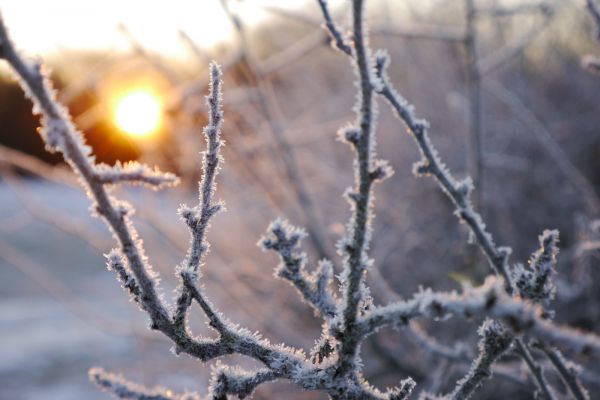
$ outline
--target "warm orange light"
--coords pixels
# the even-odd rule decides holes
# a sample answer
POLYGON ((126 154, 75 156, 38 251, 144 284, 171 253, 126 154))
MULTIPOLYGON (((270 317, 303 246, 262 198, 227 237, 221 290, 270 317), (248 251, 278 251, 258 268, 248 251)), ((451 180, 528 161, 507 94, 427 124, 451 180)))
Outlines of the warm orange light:
POLYGON ((149 90, 143 89, 136 89, 124 93, 121 98, 116 101, 114 113, 115 122, 120 129, 129 134, 135 136, 147 136, 155 132, 160 125, 162 110, 162 101, 156 94, 149 90))

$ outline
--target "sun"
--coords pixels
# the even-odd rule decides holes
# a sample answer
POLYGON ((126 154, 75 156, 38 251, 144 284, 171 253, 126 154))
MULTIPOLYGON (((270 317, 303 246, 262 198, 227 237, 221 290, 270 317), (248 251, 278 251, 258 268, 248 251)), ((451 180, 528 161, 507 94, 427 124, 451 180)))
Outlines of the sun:
POLYGON ((161 123, 162 109, 162 102, 160 97, 151 91, 146 89, 136 89, 125 92, 116 102, 114 116, 116 124, 119 128, 130 135, 144 137, 156 132, 161 123))

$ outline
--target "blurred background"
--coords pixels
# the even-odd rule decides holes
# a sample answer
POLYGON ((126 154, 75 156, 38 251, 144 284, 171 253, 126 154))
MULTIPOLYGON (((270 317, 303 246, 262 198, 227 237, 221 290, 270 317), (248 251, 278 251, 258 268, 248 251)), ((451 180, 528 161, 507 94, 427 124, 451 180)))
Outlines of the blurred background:
MULTIPOLYGON (((331 258, 339 269, 335 247, 350 213, 342 191, 353 183, 352 152, 336 140, 336 130, 354 118, 352 109, 355 99, 354 74, 347 58, 330 48, 316 1, 223 0, 148 2, 106 0, 102 2, 0 0, 0 10, 16 45, 29 56, 44 58, 61 99, 101 162, 138 160, 178 174, 182 181, 178 188, 157 193, 137 188, 119 188, 118 195, 131 201, 137 209, 135 219, 153 265, 161 274, 163 291, 169 297, 176 284, 173 267, 182 260, 188 245, 188 230, 175 214, 179 203, 195 204, 201 168, 208 62, 216 59, 224 68, 225 164, 220 176, 217 196, 226 202, 228 211, 217 216, 209 233, 212 248, 204 268, 204 283, 210 298, 230 319, 270 339, 309 350, 319 335, 320 323, 289 284, 272 277, 277 258, 254 245, 274 217, 284 216, 310 233, 304 244, 313 267, 319 258, 331 258)), ((372 48, 388 48, 393 61, 389 73, 399 90, 431 124, 431 137, 446 163, 460 177, 472 175, 478 183, 477 203, 498 243, 513 247, 512 263, 526 263, 543 229, 559 228, 561 236, 556 299, 551 305, 558 321, 597 332, 600 328, 600 131, 600 80, 580 66, 583 55, 600 53, 584 0, 475 0, 371 0, 368 9, 372 48)), ((144 384, 205 393, 211 367, 171 353, 169 341, 146 329, 148 322, 104 266, 104 255, 115 245, 103 223, 89 216, 89 201, 59 157, 46 153, 36 130, 39 122, 31 116, 31 105, 2 62, 0 74, 0 399, 107 399, 87 381, 87 368, 101 366, 144 384)), ((455 218, 448 200, 431 179, 418 179, 410 173, 419 151, 384 102, 380 104, 378 139, 379 156, 390 161, 397 173, 378 188, 372 252, 376 264, 369 277, 376 302, 411 296, 420 286, 443 290, 457 289, 465 282, 480 284, 490 269, 455 218)), ((418 382, 418 390, 445 391, 465 372, 476 349, 478 321, 449 321, 430 322, 401 332, 385 331, 368 339, 362 348, 366 376, 376 387, 392 386, 409 374, 418 382)), ((476 398, 532 399, 533 386, 518 358, 508 354, 476 398)), ((300 392, 284 382, 260 386, 254 398, 322 399, 322 395, 300 392)), ((593 394, 600 390, 600 368, 582 356, 573 359, 586 367, 580 378, 593 394)), ((348 27, 348 2, 332 1, 333 15, 343 28, 348 27)), ((199 312, 192 319, 194 332, 209 334, 199 312)), ((547 375, 559 390, 566 391, 554 374, 547 375)), ((251 361, 231 358, 225 361, 251 366, 251 361)))

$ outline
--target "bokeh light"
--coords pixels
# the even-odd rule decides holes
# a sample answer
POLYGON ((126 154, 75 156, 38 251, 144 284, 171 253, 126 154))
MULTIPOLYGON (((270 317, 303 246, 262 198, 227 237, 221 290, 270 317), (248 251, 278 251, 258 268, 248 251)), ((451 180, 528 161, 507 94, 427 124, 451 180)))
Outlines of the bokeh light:
POLYGON ((123 94, 121 98, 117 100, 114 112, 114 119, 116 124, 120 129, 128 134, 135 136, 148 136, 157 131, 161 123, 162 105, 161 98, 150 90, 146 89, 135 89, 123 94))

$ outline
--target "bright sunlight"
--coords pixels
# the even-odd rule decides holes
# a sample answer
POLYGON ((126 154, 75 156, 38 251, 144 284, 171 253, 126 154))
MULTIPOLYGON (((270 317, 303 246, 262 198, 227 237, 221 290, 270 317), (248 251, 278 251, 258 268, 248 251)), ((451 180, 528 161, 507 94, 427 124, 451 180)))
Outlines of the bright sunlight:
POLYGON ((146 136, 155 132, 160 125, 162 109, 162 103, 160 98, 154 93, 148 90, 142 89, 137 89, 125 93, 116 103, 115 111, 114 115, 117 126, 122 130, 127 133, 134 136, 146 136))

